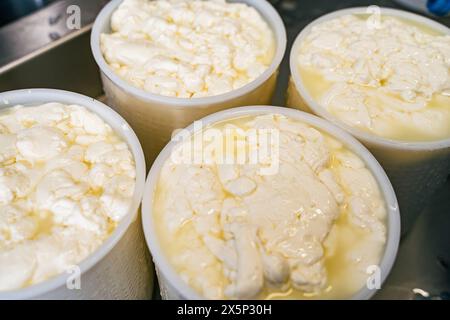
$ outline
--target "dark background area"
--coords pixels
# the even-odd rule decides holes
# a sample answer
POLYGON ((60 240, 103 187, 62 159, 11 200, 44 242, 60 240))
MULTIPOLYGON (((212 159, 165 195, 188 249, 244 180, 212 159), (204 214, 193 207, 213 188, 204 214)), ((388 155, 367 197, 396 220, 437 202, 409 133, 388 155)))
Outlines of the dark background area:
POLYGON ((21 17, 31 13, 57 0, 0 0, 0 27, 21 17))

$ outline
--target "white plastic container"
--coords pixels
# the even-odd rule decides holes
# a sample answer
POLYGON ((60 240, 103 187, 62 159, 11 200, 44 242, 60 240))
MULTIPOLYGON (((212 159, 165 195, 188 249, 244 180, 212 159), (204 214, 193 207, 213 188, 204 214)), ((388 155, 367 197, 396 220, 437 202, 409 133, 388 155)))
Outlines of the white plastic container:
POLYGON ((81 289, 67 289, 66 283, 70 274, 61 274, 43 282, 21 289, 10 291, 0 291, 0 299, 151 299, 153 287, 153 269, 143 235, 139 208, 145 181, 145 161, 141 146, 135 134, 126 121, 110 108, 98 101, 82 95, 65 91, 48 89, 30 89, 0 93, 0 109, 19 105, 37 105, 48 102, 57 102, 81 105, 100 116, 128 145, 133 155, 136 166, 136 183, 132 203, 128 213, 109 237, 97 250, 79 264, 81 275, 80 279, 81 289))
POLYGON ((109 104, 128 121, 136 132, 142 144, 149 167, 164 146, 170 139, 174 130, 183 128, 194 121, 217 111, 233 107, 257 104, 270 104, 275 89, 279 66, 284 56, 286 48, 286 31, 283 23, 279 15, 269 2, 258 0, 241 0, 228 2, 243 2, 257 9, 273 30, 276 44, 276 51, 272 62, 268 69, 256 79, 243 87, 224 94, 208 97, 189 99, 185 98, 169 97, 153 94, 133 86, 118 76, 107 64, 100 49, 100 34, 111 32, 110 25, 111 16, 123 0, 113 0, 102 10, 96 19, 91 36, 91 47, 95 60, 100 68, 103 85, 109 104))
MULTIPOLYGON (((202 119, 202 126, 206 127, 211 124, 226 120, 244 116, 255 116, 263 114, 280 114, 309 124, 329 134, 339 140, 350 150, 360 157, 375 177, 386 204, 387 220, 387 240, 383 256, 380 263, 381 277, 382 283, 386 279, 395 260, 399 243, 400 233, 400 216, 395 193, 384 171, 377 161, 364 146, 350 135, 332 124, 315 116, 296 110, 285 108, 269 106, 251 106, 231 109, 213 114, 202 119)), ((202 297, 186 284, 176 272, 165 254, 157 236, 153 212, 153 199, 161 170, 165 162, 169 159, 174 148, 181 139, 174 138, 163 150, 155 161, 149 173, 144 192, 142 207, 142 216, 144 232, 147 243, 151 251, 158 277, 161 291, 161 296, 165 299, 202 299, 202 297)), ((376 291, 364 287, 351 298, 355 299, 369 299, 376 291)), ((190 125, 187 129, 190 133, 194 133, 194 126, 190 125)))
MULTIPOLYGON (((406 234, 426 205, 428 201, 438 188, 443 185, 450 171, 450 138, 438 141, 428 142, 405 142, 386 139, 347 125, 335 117, 316 102, 307 91, 301 79, 297 62, 298 52, 303 40, 310 32, 312 27, 323 22, 348 14, 377 14, 377 7, 360 7, 341 10, 322 16, 304 28, 295 41, 290 54, 291 79, 289 84, 287 106, 315 114, 339 126, 354 136, 367 147, 382 165, 389 177, 395 190, 402 214, 401 218, 402 234, 406 234)), ((380 15, 392 16, 406 19, 419 24, 427 26, 444 34, 450 34, 450 29, 432 20, 415 14, 399 10, 385 8, 381 8, 380 15)))

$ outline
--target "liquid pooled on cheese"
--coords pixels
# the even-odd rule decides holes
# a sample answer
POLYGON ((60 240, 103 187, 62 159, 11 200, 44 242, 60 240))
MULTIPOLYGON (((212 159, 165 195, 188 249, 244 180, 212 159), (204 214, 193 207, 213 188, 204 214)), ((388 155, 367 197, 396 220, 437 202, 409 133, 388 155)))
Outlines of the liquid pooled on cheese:
POLYGON ((430 28, 399 18, 383 16, 377 24, 365 15, 346 15, 319 24, 313 27, 300 46, 297 61, 303 84, 314 100, 336 117, 347 124, 385 138, 404 141, 430 141, 450 138, 450 34, 443 35, 430 28))
POLYGON ((281 115, 270 114, 253 117, 242 117, 215 124, 198 132, 175 148, 175 155, 191 150, 193 155, 202 154, 202 161, 179 161, 182 157, 175 156, 167 160, 161 171, 155 192, 153 212, 159 240, 164 253, 180 277, 202 296, 211 299, 275 299, 348 298, 364 286, 369 275, 370 266, 379 264, 386 241, 385 204, 375 179, 362 160, 337 140, 307 124, 281 115), (265 154, 260 161, 250 162, 251 150, 258 150, 263 145, 250 138, 252 130, 278 132, 277 139, 269 140, 273 151, 265 154), (224 145, 230 141, 241 141, 230 149, 215 148, 211 137, 223 136, 224 145), (238 150, 247 150, 240 162, 225 162, 223 156, 238 154, 238 150), (277 161, 277 170, 269 172, 261 170, 277 161), (226 150, 221 156, 219 150, 226 150))

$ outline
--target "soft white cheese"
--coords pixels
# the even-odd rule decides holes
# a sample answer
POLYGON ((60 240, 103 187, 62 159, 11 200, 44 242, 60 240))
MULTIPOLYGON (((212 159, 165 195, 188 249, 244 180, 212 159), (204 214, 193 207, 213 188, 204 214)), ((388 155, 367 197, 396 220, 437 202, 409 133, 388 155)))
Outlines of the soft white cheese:
POLYGON ((315 100, 330 112, 349 125, 366 130, 383 137, 401 140, 436 140, 450 137, 450 36, 437 34, 406 21, 394 17, 382 16, 379 26, 375 26, 367 21, 363 16, 346 15, 316 25, 301 43, 298 54, 298 63, 304 84, 315 100))
POLYGON ((30 107, 18 106, 0 111, 0 290, 12 290, 35 284, 70 270, 100 246, 126 214, 131 203, 135 185, 135 170, 133 157, 127 146, 100 117, 80 106, 49 103, 30 107))
MULTIPOLYGON (((385 205, 374 177, 361 160, 336 140, 308 125, 279 115, 265 115, 231 120, 211 127, 223 133, 226 141, 234 141, 236 132, 251 132, 256 129, 269 129, 279 131, 279 169, 275 174, 263 175, 259 169, 267 164, 225 163, 207 151, 212 142, 208 134, 199 133, 181 144, 174 150, 188 150, 185 145, 202 148, 206 158, 200 163, 177 162, 172 157, 164 165, 160 174, 154 201, 154 214, 160 240, 166 254, 183 279, 206 298, 229 298, 233 299, 266 298, 272 293, 294 291, 284 296, 301 297, 308 295, 320 296, 331 291, 335 298, 347 297, 361 288, 367 276, 366 266, 379 263, 386 237, 385 224, 385 205), (337 246, 351 234, 357 234, 358 238, 341 250, 337 246), (333 260, 342 261, 337 270, 329 266, 333 260), (369 251, 358 252, 353 246, 357 244, 369 251), (336 235, 328 237, 332 229, 336 235), (338 289, 348 284, 349 289, 338 289)), ((245 145, 240 147, 248 150, 250 139, 245 139, 245 145)))
POLYGON ((164 0, 124 0, 113 14, 111 20, 111 34, 101 34, 101 50, 107 62, 116 73, 134 86, 159 95, 187 98, 201 97, 222 94, 239 88, 254 80, 268 68, 273 59, 275 47, 273 32, 255 8, 241 3, 228 3, 223 0, 196 1, 164 0))

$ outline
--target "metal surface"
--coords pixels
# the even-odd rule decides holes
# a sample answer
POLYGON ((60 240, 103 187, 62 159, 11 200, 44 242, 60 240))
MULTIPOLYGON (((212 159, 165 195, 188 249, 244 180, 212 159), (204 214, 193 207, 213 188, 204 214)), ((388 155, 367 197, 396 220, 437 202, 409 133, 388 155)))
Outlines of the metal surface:
POLYGON ((450 179, 446 184, 433 198, 430 204, 422 213, 410 233, 405 236, 401 243, 396 262, 391 273, 381 291, 376 295, 376 299, 450 299, 450 184, 450 179))
MULTIPOLYGON (((396 262, 389 277, 381 289, 376 295, 374 299, 450 299, 450 177, 445 186, 439 190, 428 206, 423 212, 411 231, 402 240, 396 262)), ((339 1, 321 0, 308 1, 304 0, 270 0, 280 13, 286 25, 288 37, 288 50, 281 67, 281 71, 274 101, 274 105, 284 105, 286 91, 289 75, 289 53, 293 42, 300 31, 313 20, 329 12, 350 7, 376 5, 386 7, 405 9, 393 1, 387 0, 376 1, 372 0, 343 0, 339 1)), ((450 18, 446 17, 437 18, 431 17, 441 23, 450 26, 450 18)))
MULTIPOLYGON (((436 194, 411 231, 402 241, 397 260, 388 279, 375 298, 380 299, 411 299, 450 298, 450 179, 445 186, 436 194)), ((53 41, 49 45, 14 62, 0 68, 0 91, 31 87, 49 87, 65 89, 85 94, 94 97, 102 97, 103 93, 97 67, 90 52, 89 43, 90 26, 72 33, 67 37, 53 41)), ((382 1, 366 1, 348 0, 340 1, 318 0, 312 1, 298 0, 272 0, 284 19, 288 33, 288 50, 281 68, 276 97, 273 102, 276 105, 284 105, 285 95, 289 73, 288 57, 291 45, 299 31, 312 20, 328 12, 347 7, 371 5, 373 4, 390 7, 399 7, 394 2, 386 0, 382 1)), ((0 30, 0 61, 3 57, 3 40, 5 36, 5 30, 0 30)), ((48 29, 44 29, 43 34, 35 35, 48 43, 48 29)), ((439 18, 440 23, 450 25, 450 18, 439 18)), ((18 37, 10 33, 9 38, 18 37)), ((12 56, 22 56, 16 52, 12 56)), ((30 22, 36 18, 30 17, 30 22)))
MULTIPOLYGON (((32 14, 24 17, 14 22, 7 25, 0 29, 0 67, 6 64, 18 59, 63 37, 72 32, 77 31, 76 27, 78 26, 76 22, 75 11, 68 10, 69 7, 75 5, 80 9, 79 20, 81 27, 91 24, 107 0, 59 0, 32 14), (68 26, 67 21, 70 22, 68 26)), ((22 0, 13 0, 17 2, 22 0)))
POLYGON ((102 88, 99 73, 90 51, 90 25, 83 29, 75 32, 64 38, 59 40, 12 63, 0 68, 0 91, 6 91, 15 89, 34 88, 52 88, 68 90, 84 94, 95 97, 102 95, 102 88))

